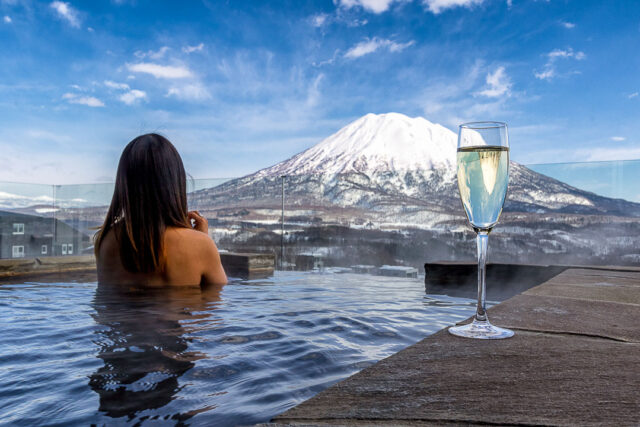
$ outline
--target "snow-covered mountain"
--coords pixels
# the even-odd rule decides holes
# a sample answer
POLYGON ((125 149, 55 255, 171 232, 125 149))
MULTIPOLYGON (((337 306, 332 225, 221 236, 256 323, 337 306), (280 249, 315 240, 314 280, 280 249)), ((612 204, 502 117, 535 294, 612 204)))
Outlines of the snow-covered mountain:
POLYGON ((258 178, 270 176, 317 174, 329 175, 355 173, 371 175, 382 172, 418 170, 449 169, 454 167, 456 158, 457 135, 449 129, 420 117, 412 118, 396 113, 379 114, 368 114, 346 126, 316 145, 283 162, 262 170, 254 175, 258 178))
MULTIPOLYGON (((378 217, 385 216, 392 221, 436 224, 461 213, 456 184, 455 167, 457 135, 449 129, 420 117, 412 118, 396 113, 368 114, 346 126, 314 146, 282 162, 242 178, 236 179, 214 188, 193 193, 192 204, 200 209, 215 209, 229 207, 277 208, 281 201, 281 185, 284 175, 287 205, 302 207, 335 207, 360 210, 378 217)), ((573 187, 535 172, 511 161, 509 194, 505 210, 524 212, 561 212, 632 216, 640 216, 640 204, 602 197, 573 187)))

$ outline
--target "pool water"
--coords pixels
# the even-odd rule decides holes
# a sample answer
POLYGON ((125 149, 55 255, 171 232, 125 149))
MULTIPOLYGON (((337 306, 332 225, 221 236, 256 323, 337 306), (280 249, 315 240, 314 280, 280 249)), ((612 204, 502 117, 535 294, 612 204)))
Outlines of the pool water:
POLYGON ((0 424, 31 425, 217 425, 249 425, 267 420, 337 382, 443 328, 472 315, 476 304, 471 300, 425 294, 423 280, 363 275, 283 272, 270 279, 232 282, 220 291, 194 288, 143 292, 132 290, 118 292, 100 287, 95 283, 33 283, 0 285, 0 424))

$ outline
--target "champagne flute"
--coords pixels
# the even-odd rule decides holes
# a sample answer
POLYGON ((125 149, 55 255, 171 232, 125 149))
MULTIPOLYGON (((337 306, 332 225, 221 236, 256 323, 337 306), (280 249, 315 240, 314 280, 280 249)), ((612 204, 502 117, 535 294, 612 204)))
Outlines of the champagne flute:
POLYGON ((457 155, 457 175, 460 197, 469 222, 477 234, 478 270, 478 288, 477 309, 473 322, 469 324, 449 328, 449 332, 460 337, 483 339, 501 339, 513 336, 513 331, 495 326, 490 323, 486 314, 485 299, 486 294, 485 287, 486 259, 489 234, 498 221, 507 193, 509 169, 509 149, 507 124, 499 122, 473 122, 460 125, 459 129, 457 155))

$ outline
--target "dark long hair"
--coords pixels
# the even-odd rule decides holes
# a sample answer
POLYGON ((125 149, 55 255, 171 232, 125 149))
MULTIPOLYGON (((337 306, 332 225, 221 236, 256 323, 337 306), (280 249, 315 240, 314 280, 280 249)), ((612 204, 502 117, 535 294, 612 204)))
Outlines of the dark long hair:
POLYGON ((163 252, 163 236, 167 227, 190 227, 187 213, 186 176, 181 157, 173 145, 163 136, 154 133, 139 136, 131 141, 124 149, 120 159, 117 171, 114 194, 104 223, 95 236, 95 252, 98 256, 100 247, 107 233, 113 229, 119 246, 122 263, 127 271, 146 273, 162 271, 164 259, 163 252))

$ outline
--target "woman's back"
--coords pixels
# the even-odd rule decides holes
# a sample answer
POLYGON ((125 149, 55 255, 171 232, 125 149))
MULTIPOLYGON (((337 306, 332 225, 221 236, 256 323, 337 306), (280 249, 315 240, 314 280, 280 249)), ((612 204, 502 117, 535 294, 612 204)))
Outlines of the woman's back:
POLYGON ((98 278, 100 283, 152 286, 213 284, 220 285, 227 283, 216 246, 208 234, 208 221, 196 211, 187 212, 186 175, 182 161, 176 149, 166 138, 156 134, 146 134, 135 138, 125 147, 119 161, 113 197, 103 224, 95 237, 95 251, 98 267, 98 278))
POLYGON ((98 279, 100 283, 134 285, 153 287, 194 285, 224 285, 227 281, 215 243, 206 234, 192 229, 171 227, 166 230, 163 237, 164 257, 163 269, 152 273, 130 272, 124 266, 121 259, 120 248, 112 228, 104 238, 97 255, 98 279))

